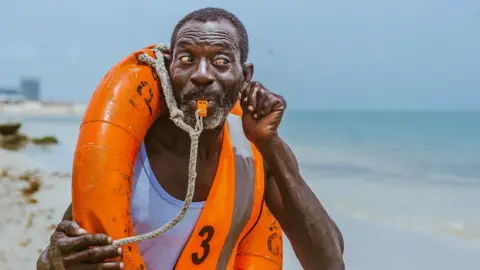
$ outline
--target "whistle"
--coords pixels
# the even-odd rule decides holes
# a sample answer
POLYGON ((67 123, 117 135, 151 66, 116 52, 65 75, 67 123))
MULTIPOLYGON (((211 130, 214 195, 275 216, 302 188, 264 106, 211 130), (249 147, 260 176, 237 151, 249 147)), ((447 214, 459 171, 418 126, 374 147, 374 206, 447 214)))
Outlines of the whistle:
POLYGON ((197 103, 197 109, 199 112, 199 116, 204 117, 208 116, 207 115, 207 113, 208 101, 204 100, 198 100, 197 103))

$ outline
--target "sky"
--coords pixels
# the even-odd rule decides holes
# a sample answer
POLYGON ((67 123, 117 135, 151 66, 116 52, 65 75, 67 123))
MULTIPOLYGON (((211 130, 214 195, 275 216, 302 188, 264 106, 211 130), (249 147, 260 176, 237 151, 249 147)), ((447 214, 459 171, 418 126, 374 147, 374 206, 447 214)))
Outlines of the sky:
POLYGON ((351 109, 476 110, 480 108, 480 1, 476 0, 289 0, 262 1, 258 0, 226 1, 94 0, 73 1, 55 0, 0 0, 0 86, 15 87, 23 75, 41 78, 42 99, 50 101, 68 101, 86 103, 106 72, 117 62, 130 53, 151 44, 168 43, 175 24, 190 11, 208 6, 225 8, 238 16, 246 27, 250 38, 250 50, 249 61, 255 64, 255 78, 270 90, 284 96, 290 108, 305 109, 351 109))

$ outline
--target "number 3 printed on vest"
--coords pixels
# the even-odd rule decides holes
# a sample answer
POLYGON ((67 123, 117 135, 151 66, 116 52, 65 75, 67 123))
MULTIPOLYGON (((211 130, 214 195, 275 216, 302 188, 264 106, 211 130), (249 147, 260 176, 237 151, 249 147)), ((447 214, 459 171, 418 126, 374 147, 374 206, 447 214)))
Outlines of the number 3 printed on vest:
POLYGON ((196 265, 198 265, 204 262, 208 256, 210 252, 210 242, 215 232, 213 227, 208 225, 202 228, 199 233, 199 236, 203 238, 203 240, 200 245, 203 250, 202 252, 198 252, 192 253, 192 262, 196 265))

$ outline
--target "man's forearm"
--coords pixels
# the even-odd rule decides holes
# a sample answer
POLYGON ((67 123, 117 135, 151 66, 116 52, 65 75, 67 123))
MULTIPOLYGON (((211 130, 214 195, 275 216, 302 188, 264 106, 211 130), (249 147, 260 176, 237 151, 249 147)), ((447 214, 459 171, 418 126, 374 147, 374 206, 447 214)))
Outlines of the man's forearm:
POLYGON ((268 167, 268 174, 273 177, 283 202, 283 213, 278 213, 282 220, 279 221, 284 229, 286 234, 290 240, 296 254, 306 269, 343 269, 342 247, 341 243, 342 239, 337 232, 336 226, 330 218, 322 205, 310 188, 305 182, 300 174, 295 156, 283 140, 278 136, 269 142, 258 147, 263 156, 268 167), (320 265, 328 265, 328 267, 319 268, 320 265))

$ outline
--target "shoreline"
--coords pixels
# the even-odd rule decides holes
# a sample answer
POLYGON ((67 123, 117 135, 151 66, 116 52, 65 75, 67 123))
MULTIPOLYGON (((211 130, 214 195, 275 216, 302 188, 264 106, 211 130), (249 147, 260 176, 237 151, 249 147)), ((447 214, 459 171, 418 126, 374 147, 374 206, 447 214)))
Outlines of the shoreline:
POLYGON ((0 123, 1 123, 9 119, 13 119, 13 121, 19 121, 14 119, 31 118, 60 118, 77 117, 81 117, 84 115, 85 111, 72 112, 68 111, 62 112, 53 112, 46 110, 37 110, 17 112, 9 112, 1 111, 0 109, 0 123))

